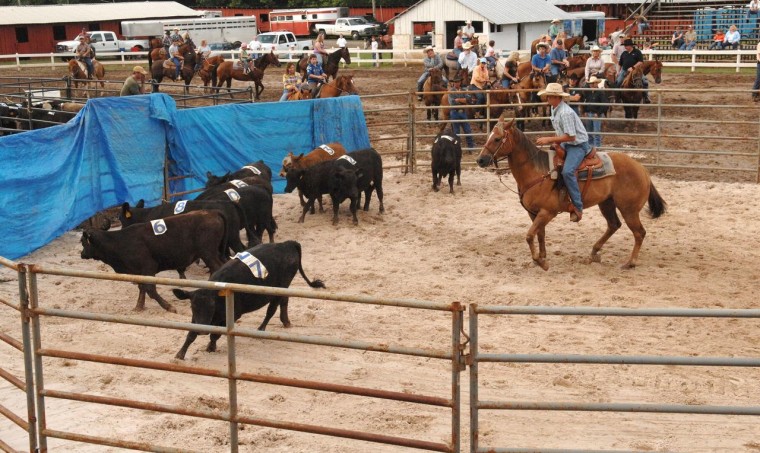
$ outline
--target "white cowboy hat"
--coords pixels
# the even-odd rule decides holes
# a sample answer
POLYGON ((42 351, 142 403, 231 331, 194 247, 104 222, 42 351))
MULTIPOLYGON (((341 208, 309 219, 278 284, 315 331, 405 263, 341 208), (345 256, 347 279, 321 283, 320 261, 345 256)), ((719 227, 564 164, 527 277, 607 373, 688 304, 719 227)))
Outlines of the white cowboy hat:
POLYGON ((472 45, 471 46, 470 42, 467 42, 462 45, 464 46, 462 46, 464 50, 467 50, 471 49, 472 45))
POLYGON ((467 25, 471 25, 472 23, 472 21, 471 20, 467 20, 466 23, 467 25))
POLYGON ((549 83, 544 90, 539 92, 538 96, 548 95, 549 96, 559 96, 563 97, 570 96, 569 93, 564 92, 561 84, 557 83, 549 83))
POLYGON ((593 52, 596 51, 600 51, 602 50, 598 45, 594 45, 590 50, 593 52))
POLYGON ((553 23, 559 23, 562 21, 559 19, 554 19, 550 22, 553 23))
POLYGON ((598 83, 599 81, 599 80, 596 76, 592 75, 588 80, 587 83, 591 84, 594 83, 598 83))
POLYGON ((434 48, 431 46, 427 46, 424 50, 425 52, 433 50, 431 51, 434 51, 434 48))

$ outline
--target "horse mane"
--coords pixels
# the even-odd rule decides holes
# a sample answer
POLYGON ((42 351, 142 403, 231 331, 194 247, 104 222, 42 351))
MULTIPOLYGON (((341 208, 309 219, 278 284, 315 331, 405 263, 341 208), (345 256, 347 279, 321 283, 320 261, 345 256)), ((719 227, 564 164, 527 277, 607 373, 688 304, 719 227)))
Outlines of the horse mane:
POLYGON ((518 147, 526 151, 527 156, 535 168, 542 173, 548 172, 550 170, 549 166, 548 153, 542 151, 521 131, 513 124, 509 131, 511 144, 513 148, 518 147))

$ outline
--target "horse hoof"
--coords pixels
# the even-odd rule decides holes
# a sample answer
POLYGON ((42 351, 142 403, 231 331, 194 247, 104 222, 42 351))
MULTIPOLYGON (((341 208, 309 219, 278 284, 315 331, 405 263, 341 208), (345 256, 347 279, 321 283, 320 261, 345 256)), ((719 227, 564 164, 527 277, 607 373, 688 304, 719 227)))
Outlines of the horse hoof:
POLYGON ((601 256, 599 255, 591 255, 590 258, 590 263, 601 263, 601 256))
POLYGON ((170 312, 171 313, 178 313, 176 309, 171 305, 167 305, 167 307, 164 307, 166 311, 170 312))
POLYGON ((534 263, 540 267, 545 271, 548 271, 549 267, 547 263, 544 259, 540 259, 542 260, 534 260, 534 263))
POLYGON ((634 269, 636 266, 636 264, 635 263, 627 262, 621 266, 621 269, 626 270, 634 269))

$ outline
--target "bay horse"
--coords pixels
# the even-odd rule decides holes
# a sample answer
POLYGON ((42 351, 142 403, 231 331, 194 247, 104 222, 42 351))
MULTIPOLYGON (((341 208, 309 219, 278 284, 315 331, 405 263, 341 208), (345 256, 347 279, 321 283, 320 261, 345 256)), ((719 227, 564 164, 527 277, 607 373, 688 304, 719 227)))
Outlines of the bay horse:
MULTIPOLYGON (((327 59, 322 66, 324 71, 327 76, 326 81, 329 81, 330 78, 335 79, 337 75, 340 65, 339 65, 341 58, 347 64, 351 64, 350 53, 347 47, 343 47, 327 55, 327 59)), ((299 61, 297 65, 297 70, 302 76, 302 82, 306 80, 306 73, 309 57, 310 59, 311 54, 304 54, 299 61)))
POLYGON ((580 51, 585 48, 585 36, 580 35, 578 36, 571 37, 563 39, 564 48, 567 50, 568 54, 572 55, 572 48, 576 45, 578 45, 580 51))
POLYGON ((198 72, 198 73, 202 80, 204 85, 204 91, 208 90, 209 84, 213 87, 216 86, 217 78, 217 69, 220 64, 225 61, 223 55, 217 55, 207 58, 203 58, 201 52, 197 55, 201 60, 201 67, 198 72))
POLYGON ((270 65, 280 67, 281 65, 277 56, 273 50, 260 56, 255 60, 254 69, 247 74, 244 73, 242 68, 234 68, 234 61, 225 61, 219 64, 217 71, 217 75, 218 81, 216 86, 217 90, 226 82, 228 90, 232 98, 231 87, 232 78, 239 81, 253 81, 255 84, 255 100, 259 100, 264 88, 262 81, 265 69, 270 65))
MULTIPOLYGON (((86 67, 85 63, 79 60, 73 59, 68 61, 68 68, 69 74, 74 84, 74 88, 78 88, 80 83, 85 84, 89 84, 87 77, 86 67)), ((92 61, 94 73, 92 75, 93 78, 98 80, 95 83, 96 91, 95 95, 98 96, 97 85, 99 81, 101 88, 104 88, 105 68, 99 61, 93 59, 92 61)), ((89 97, 89 91, 86 96, 89 97)))
MULTIPOLYGON (((426 107, 436 106, 440 106, 443 95, 442 93, 433 94, 433 92, 437 92, 446 91, 446 87, 443 85, 442 72, 441 68, 431 68, 429 71, 429 76, 423 86, 423 100, 426 107)), ((433 117, 438 121, 439 115, 439 110, 428 108, 426 111, 428 122, 433 117)))
POLYGON ((317 96, 317 98, 324 98, 337 97, 345 93, 351 95, 357 95, 359 94, 353 82, 353 74, 347 75, 340 75, 332 81, 328 83, 322 84, 320 91, 317 96))
POLYGON ((191 43, 186 43, 179 47, 178 51, 185 59, 179 74, 179 79, 175 79, 175 66, 171 60, 155 60, 150 68, 152 81, 153 92, 159 92, 159 85, 165 77, 177 82, 184 81, 184 93, 189 94, 189 86, 195 74, 194 66, 198 57, 192 47, 191 43), (165 62, 168 62, 165 67, 165 62))
MULTIPOLYGON (((494 127, 477 159, 478 164, 482 169, 492 165, 498 168, 498 162, 506 159, 510 170, 516 181, 521 204, 528 213, 532 222, 526 236, 533 262, 545 270, 549 270, 546 257, 545 227, 559 212, 568 211, 570 203, 566 196, 560 198, 558 186, 549 177, 550 165, 547 153, 540 150, 520 131, 514 127, 514 118, 509 123, 502 116, 494 127), (538 250, 533 242, 538 236, 538 250)), ((585 207, 598 206, 607 223, 606 231, 591 249, 590 262, 601 262, 599 253, 606 242, 622 225, 616 210, 619 211, 634 237, 634 246, 630 258, 622 267, 628 269, 636 267, 640 249, 646 233, 640 219, 640 210, 647 204, 652 218, 659 218, 666 210, 666 203, 655 188, 646 169, 637 161, 625 154, 609 152, 616 174, 591 181, 587 190, 582 187, 586 183, 581 181, 581 187, 584 191, 583 202, 585 207)))
POLYGON ((538 112, 538 107, 526 105, 540 101, 535 94, 546 86, 545 74, 538 72, 532 71, 520 78, 518 83, 514 84, 510 87, 511 91, 515 92, 514 100, 516 113, 514 117, 524 119, 521 121, 517 122, 517 126, 521 131, 525 130, 526 119, 532 116, 532 114, 538 112))
POLYGON ((149 40, 148 53, 148 67, 152 67, 152 61, 158 59, 159 54, 157 51, 154 58, 154 50, 156 51, 160 49, 165 51, 163 46, 163 42, 161 38, 153 38, 149 40))
MULTIPOLYGON (((635 89, 635 91, 619 91, 618 94, 620 101, 625 104, 641 104, 644 96, 643 72, 640 63, 637 63, 626 76, 620 88, 635 89)), ((637 132, 638 128, 638 122, 637 122, 639 107, 638 105, 624 105, 625 119, 633 119, 633 132, 637 132)), ((630 123, 626 121, 625 128, 626 133, 630 130, 630 123)))

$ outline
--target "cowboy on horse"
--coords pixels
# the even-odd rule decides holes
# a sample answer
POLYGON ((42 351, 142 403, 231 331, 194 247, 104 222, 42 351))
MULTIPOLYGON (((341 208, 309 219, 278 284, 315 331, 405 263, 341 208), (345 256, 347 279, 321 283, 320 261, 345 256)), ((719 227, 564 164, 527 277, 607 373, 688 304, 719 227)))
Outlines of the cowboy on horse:
MULTIPOLYGON (((619 88, 623 83, 627 74, 632 71, 633 67, 638 64, 643 62, 643 56, 640 50, 634 47, 633 41, 628 37, 623 43, 625 50, 620 56, 619 61, 620 67, 621 69, 617 76, 616 83, 619 88)), ((648 104, 651 102, 649 98, 648 91, 645 90, 643 99, 644 103, 648 104)), ((648 80, 644 76, 642 81, 645 89, 648 89, 648 80)))
POLYGON ((91 80, 94 69, 92 61, 92 49, 90 45, 86 42, 86 38, 84 35, 80 35, 78 39, 79 39, 79 44, 75 51, 77 59, 85 63, 87 67, 87 78, 91 80))

